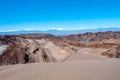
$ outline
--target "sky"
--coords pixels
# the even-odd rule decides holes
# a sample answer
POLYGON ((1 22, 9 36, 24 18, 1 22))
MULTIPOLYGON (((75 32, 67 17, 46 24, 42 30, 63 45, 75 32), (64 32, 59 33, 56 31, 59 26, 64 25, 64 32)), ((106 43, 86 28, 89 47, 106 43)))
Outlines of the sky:
POLYGON ((100 28, 119 27, 120 27, 120 0, 0 0, 0 31, 4 31, 9 30, 7 31, 18 30, 47 30, 51 29, 64 30, 74 30, 83 29, 100 28))

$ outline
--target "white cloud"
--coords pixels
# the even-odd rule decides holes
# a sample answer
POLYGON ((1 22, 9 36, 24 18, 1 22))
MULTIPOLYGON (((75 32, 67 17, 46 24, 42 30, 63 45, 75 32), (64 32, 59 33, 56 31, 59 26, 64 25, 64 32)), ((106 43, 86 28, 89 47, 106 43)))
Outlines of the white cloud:
POLYGON ((57 30, 65 30, 62 28, 57 28, 57 30))
POLYGON ((28 28, 23 30, 29 31, 33 30, 37 30, 39 29, 28 28))
POLYGON ((62 28, 52 28, 49 30, 65 30, 62 28))
POLYGON ((9 32, 20 31, 18 30, 4 30, 0 31, 1 32, 9 32))
POLYGON ((24 29, 16 30, 9 29, 11 30, 1 30, 0 32, 12 32, 25 30, 26 31, 37 30, 39 29, 26 28, 28 29, 24 29))

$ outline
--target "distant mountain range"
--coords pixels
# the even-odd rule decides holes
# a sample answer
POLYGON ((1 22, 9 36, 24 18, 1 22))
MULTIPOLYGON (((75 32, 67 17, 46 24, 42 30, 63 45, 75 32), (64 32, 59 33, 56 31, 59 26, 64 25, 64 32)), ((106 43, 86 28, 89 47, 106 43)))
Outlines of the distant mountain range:
POLYGON ((12 35, 15 34, 13 35, 18 34, 30 34, 43 33, 57 35, 65 35, 76 34, 80 34, 88 32, 99 32, 112 31, 120 31, 120 28, 100 28, 96 29, 87 29, 73 30, 49 30, 45 31, 37 30, 26 30, 12 31, 6 31, 0 32, 0 35, 12 35))

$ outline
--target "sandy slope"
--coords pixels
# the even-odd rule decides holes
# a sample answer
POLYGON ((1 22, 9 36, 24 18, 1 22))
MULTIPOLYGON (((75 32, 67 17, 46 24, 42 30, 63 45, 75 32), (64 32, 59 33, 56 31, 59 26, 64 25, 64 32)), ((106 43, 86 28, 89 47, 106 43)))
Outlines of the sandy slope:
POLYGON ((0 67, 0 80, 120 80, 120 60, 114 59, 108 59, 106 60, 88 60, 76 62, 71 62, 55 63, 43 63, 27 64, 22 64, 11 66, 4 66, 0 67))
POLYGON ((81 48, 73 47, 77 50, 78 50, 76 53, 72 53, 70 57, 64 61, 66 62, 71 61, 75 61, 88 60, 103 60, 107 58, 102 56, 99 54, 105 50, 106 49, 100 49, 86 48, 81 48))

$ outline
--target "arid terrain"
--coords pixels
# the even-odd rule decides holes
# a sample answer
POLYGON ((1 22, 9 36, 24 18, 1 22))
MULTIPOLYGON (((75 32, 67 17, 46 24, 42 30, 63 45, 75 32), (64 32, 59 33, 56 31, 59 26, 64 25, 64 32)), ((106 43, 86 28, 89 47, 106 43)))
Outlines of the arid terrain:
POLYGON ((49 34, 32 34, 14 35, 10 35, 0 36, 0 80, 120 80, 120 75, 119 77, 120 71, 120 32, 113 32, 108 32, 88 33, 83 34, 64 36, 56 36, 49 34))

